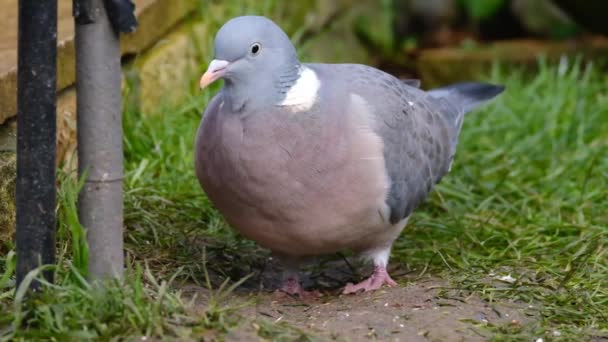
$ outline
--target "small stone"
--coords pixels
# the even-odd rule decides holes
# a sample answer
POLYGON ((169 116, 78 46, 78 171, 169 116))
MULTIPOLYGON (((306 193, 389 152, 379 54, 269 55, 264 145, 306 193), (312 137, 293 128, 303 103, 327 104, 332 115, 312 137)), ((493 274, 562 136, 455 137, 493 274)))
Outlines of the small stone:
POLYGON ((499 279, 497 280, 505 282, 509 283, 513 283, 517 281, 517 279, 512 277, 511 274, 509 274, 505 276, 500 276, 495 279, 499 279))
POLYGON ((489 323, 488 322, 488 320, 486 314, 482 312, 478 312, 475 316, 475 320, 476 320, 485 324, 489 323))
POLYGON ((422 330, 418 332, 417 335, 420 336, 426 337, 429 333, 429 331, 427 330, 422 330))

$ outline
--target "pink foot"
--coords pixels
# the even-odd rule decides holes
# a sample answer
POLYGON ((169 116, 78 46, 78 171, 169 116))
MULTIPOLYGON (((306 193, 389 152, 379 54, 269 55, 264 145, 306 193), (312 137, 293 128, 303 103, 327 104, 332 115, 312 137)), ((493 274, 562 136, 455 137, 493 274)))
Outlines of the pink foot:
POLYGON ((322 295, 317 291, 306 291, 300 286, 299 279, 295 278, 287 278, 283 283, 282 287, 279 290, 279 294, 292 296, 297 296, 302 299, 318 298, 322 295))
POLYGON ((390 276, 386 271, 386 267, 382 266, 376 266, 371 276, 365 280, 357 284, 348 283, 343 290, 343 294, 355 294, 361 291, 366 292, 376 290, 381 288, 385 284, 390 287, 396 286, 397 284, 390 276))

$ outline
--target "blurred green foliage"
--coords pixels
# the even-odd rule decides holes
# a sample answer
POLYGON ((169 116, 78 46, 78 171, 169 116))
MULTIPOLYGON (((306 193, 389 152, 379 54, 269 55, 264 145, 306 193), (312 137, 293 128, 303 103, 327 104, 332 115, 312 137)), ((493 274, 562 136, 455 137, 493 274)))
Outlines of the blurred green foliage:
POLYGON ((459 0, 460 5, 464 8, 467 13, 469 17, 475 20, 479 20, 488 18, 495 14, 504 4, 506 0, 459 0))

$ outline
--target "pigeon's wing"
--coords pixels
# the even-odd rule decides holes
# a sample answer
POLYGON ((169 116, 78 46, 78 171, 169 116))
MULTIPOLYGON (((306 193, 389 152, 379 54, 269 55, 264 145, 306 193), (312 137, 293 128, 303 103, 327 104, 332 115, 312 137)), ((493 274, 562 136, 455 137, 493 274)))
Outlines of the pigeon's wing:
POLYGON ((433 99, 420 89, 408 86, 398 79, 377 69, 361 65, 342 65, 344 75, 349 79, 345 81, 351 91, 363 97, 370 106, 375 116, 376 130, 383 140, 385 164, 391 186, 386 201, 391 210, 390 221, 396 223, 405 218, 424 200, 434 185, 447 173, 450 162, 450 144, 454 127, 439 111, 433 99))
POLYGON ((383 100, 389 103, 384 110, 376 112, 379 124, 378 131, 384 142, 384 155, 386 168, 391 181, 391 186, 387 200, 387 203, 391 209, 390 222, 395 223, 409 216, 414 209, 419 206, 428 195, 434 185, 448 172, 451 160, 452 142, 455 131, 454 127, 442 114, 430 99, 421 91, 405 87, 398 87, 383 100))
MULTIPOLYGON (((333 94, 330 102, 334 105, 346 96, 341 91, 357 95, 365 101, 373 117, 374 130, 382 139, 384 161, 390 184, 386 202, 390 210, 390 222, 396 223, 405 218, 424 200, 432 189, 450 169, 464 115, 468 111, 501 93, 505 87, 483 83, 460 83, 426 92, 411 85, 418 85, 416 81, 408 80, 404 81, 372 67, 356 64, 311 64, 313 68, 320 72, 330 85, 329 92, 333 94)), ((328 111, 335 114, 340 111, 328 111)))

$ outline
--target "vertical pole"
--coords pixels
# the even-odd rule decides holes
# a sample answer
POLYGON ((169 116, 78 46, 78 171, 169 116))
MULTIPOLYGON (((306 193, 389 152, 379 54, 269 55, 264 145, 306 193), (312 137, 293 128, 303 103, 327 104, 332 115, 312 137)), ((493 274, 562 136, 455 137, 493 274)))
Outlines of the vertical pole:
MULTIPOLYGON (((16 193, 16 237, 17 259, 17 283, 20 284, 29 271, 41 265, 53 264, 55 260, 55 237, 56 221, 55 212, 56 198, 55 175, 56 143, 56 75, 57 21, 57 0, 19 0, 18 11, 18 85, 17 100, 18 104, 17 127, 17 170, 16 193)), ((46 280, 53 281, 53 273, 49 271, 44 274, 46 280)), ((32 288, 36 290, 40 284, 32 283, 32 288)))
POLYGON ((86 9, 92 20, 80 20, 76 16, 77 114, 77 125, 79 174, 88 176, 79 197, 79 217, 82 224, 87 230, 90 260, 89 269, 91 278, 96 279, 115 277, 122 278, 124 261, 123 250, 123 205, 122 190, 123 168, 121 107, 121 72, 119 39, 118 34, 111 26, 102 0, 76 0, 86 4, 82 8, 86 9))

